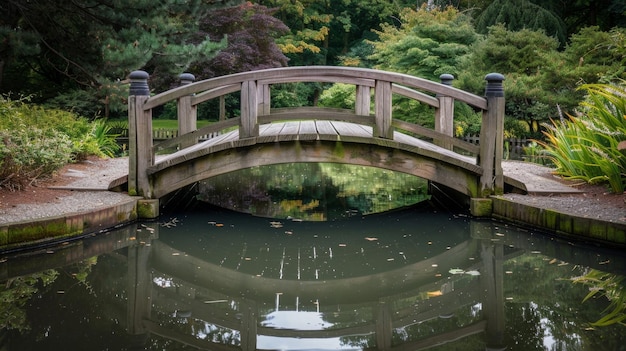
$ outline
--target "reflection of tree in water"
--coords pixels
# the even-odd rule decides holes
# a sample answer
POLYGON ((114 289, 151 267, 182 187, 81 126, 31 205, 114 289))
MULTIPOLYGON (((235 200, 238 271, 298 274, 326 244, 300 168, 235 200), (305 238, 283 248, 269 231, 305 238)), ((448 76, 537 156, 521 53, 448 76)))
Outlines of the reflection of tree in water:
POLYGON ((591 299, 584 303, 580 303, 590 290, 582 284, 572 286, 571 279, 563 278, 574 275, 580 278, 587 268, 565 262, 539 254, 527 254, 505 262, 504 269, 508 273, 505 278, 505 294, 509 299, 506 303, 506 334, 508 338, 506 342, 510 350, 544 350, 544 335, 551 335, 554 342, 554 348, 560 350, 578 350, 583 344, 587 348, 601 350, 619 350, 626 341, 626 337, 621 324, 603 328, 590 328, 590 322, 598 319, 598 314, 607 307, 607 301, 603 299, 591 299), (608 347, 610 343, 615 347, 608 347))
POLYGON ((22 332, 29 331, 31 327, 27 317, 25 307, 29 301, 35 294, 39 293, 41 288, 45 287, 56 280, 59 274, 57 270, 51 269, 45 271, 15 278, 10 279, 0 285, 0 328, 6 331, 15 330, 22 332))
POLYGON ((250 168, 214 177, 201 182, 199 199, 215 205, 261 216, 278 218, 291 217, 313 220, 335 219, 357 214, 377 213, 414 204, 427 199, 426 180, 409 175, 376 168, 341 164, 317 163, 294 163, 250 168))

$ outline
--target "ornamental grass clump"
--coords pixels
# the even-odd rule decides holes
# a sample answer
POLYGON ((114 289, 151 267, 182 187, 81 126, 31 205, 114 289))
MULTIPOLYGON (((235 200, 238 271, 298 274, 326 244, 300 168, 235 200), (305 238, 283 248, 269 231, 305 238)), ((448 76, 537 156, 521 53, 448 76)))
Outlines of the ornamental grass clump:
POLYGON ((541 144, 545 149, 545 153, 555 166, 558 174, 570 179, 580 179, 592 184, 607 184, 614 193, 623 193, 626 188, 626 155, 620 148, 619 143, 626 140, 626 81, 619 85, 595 84, 582 86, 588 93, 586 100, 580 104, 581 112, 579 116, 560 121, 553 121, 553 125, 547 125, 545 133, 546 141, 541 144))

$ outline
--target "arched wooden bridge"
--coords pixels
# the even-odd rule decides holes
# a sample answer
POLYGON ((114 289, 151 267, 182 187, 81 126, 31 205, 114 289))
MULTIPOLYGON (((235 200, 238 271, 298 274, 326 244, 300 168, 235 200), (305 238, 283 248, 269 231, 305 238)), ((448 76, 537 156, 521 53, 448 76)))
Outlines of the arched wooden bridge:
POLYGON ((181 74, 182 86, 151 97, 145 71, 132 72, 129 102, 129 192, 140 195, 147 199, 158 199, 171 192, 203 179, 235 170, 264 165, 298 162, 334 162, 378 167, 415 175, 445 186, 471 198, 483 198, 503 191, 504 181, 502 169, 504 100, 502 84, 504 76, 494 73, 486 76, 485 98, 451 87, 451 76, 443 74, 441 83, 403 74, 360 68, 314 66, 279 68, 241 73, 195 82, 191 74, 181 74), (314 107, 271 108, 271 85, 300 82, 345 83, 355 86, 355 107, 349 110, 314 107), (239 93, 241 102, 240 116, 220 121, 196 130, 196 113, 198 105, 211 99, 222 99, 232 93, 239 93), (454 102, 464 103, 483 113, 479 145, 467 143, 453 137, 454 102), (180 137, 155 145, 152 140, 152 110, 174 100, 177 105, 180 137), (414 100, 433 108, 434 129, 395 119, 392 115, 394 95, 414 100), (155 161, 155 153, 164 148, 175 148, 174 152, 155 161), (219 132, 219 136, 203 141, 201 136, 219 132))

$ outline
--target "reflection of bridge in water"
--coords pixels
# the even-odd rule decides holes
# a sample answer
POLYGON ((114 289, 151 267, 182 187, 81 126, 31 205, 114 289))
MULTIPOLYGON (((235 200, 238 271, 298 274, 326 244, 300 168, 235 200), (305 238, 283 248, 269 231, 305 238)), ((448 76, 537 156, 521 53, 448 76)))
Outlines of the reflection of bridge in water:
MULTIPOLYGON (((381 350, 418 350, 483 332, 492 348, 501 346, 504 329, 503 263, 522 254, 536 251, 538 243, 529 241, 527 236, 501 235, 492 224, 473 221, 471 225, 471 238, 447 248, 439 249, 429 257, 386 271, 368 275, 320 281, 299 281, 295 279, 275 279, 242 272, 181 251, 159 238, 161 229, 155 225, 132 226, 76 244, 59 247, 54 255, 43 255, 37 263, 25 264, 20 258, 2 262, 0 273, 4 280, 51 268, 60 267, 106 253, 127 262, 127 277, 126 300, 126 326, 130 334, 141 336, 156 335, 204 350, 253 350, 261 348, 264 341, 290 339, 321 341, 333 338, 348 342, 362 336, 369 337, 371 348, 381 350), (274 327, 270 318, 296 311, 312 311, 326 325, 300 330, 286 326, 274 327), (236 337, 228 343, 217 343, 217 339, 208 341, 201 328, 209 325, 236 337), (471 309, 478 311, 460 325, 443 323, 471 309), (421 327, 420 338, 402 338, 402 330, 421 327), (451 268, 481 272, 478 276, 448 274, 451 268)), ((607 255, 615 264, 608 266, 598 260, 598 252, 560 244, 549 238, 536 238, 542 241, 542 252, 555 259, 603 270, 624 271, 624 261, 607 255)), ((146 336, 136 340, 149 340, 146 336)))
MULTIPOLYGON (((536 248, 525 239, 501 237, 491 225, 472 222, 472 238, 424 260, 391 270, 370 275, 319 281, 306 281, 275 279, 239 272, 182 252, 156 239, 149 245, 134 246, 129 252, 129 332, 138 334, 152 333, 202 349, 221 350, 256 350, 262 340, 298 339, 303 343, 308 340, 315 342, 336 338, 346 341, 360 337, 370 337, 377 350, 418 350, 461 339, 477 333, 485 333, 490 350, 503 347, 504 327, 503 262, 536 248), (157 315, 174 315, 181 314, 198 325, 211 325, 225 329, 239 337, 236 345, 217 344, 203 339, 195 332, 182 332, 175 321, 166 322, 157 315), (322 322, 333 326, 304 330, 286 325, 277 328, 266 326, 270 315, 279 318, 281 313, 305 310, 304 305, 313 305, 322 322), (441 329, 436 328, 419 339, 398 339, 398 333, 405 329, 447 319, 476 305, 479 312, 460 325, 453 324, 441 329), (341 320, 342 311, 359 311, 353 318, 361 322, 341 320), (455 275, 451 269, 480 272, 480 275, 455 275), (169 284, 155 282, 155 276, 168 280, 169 284)), ((576 262, 598 267, 597 255, 590 253, 586 261, 576 253, 576 262)), ((571 252, 552 250, 556 257, 566 261, 574 258, 571 252)))
POLYGON ((505 178, 502 170, 504 101, 502 83, 503 75, 489 73, 484 98, 452 87, 450 77, 444 74, 442 84, 398 73, 356 68, 312 66, 272 69, 242 73, 195 82, 192 75, 184 75, 186 85, 151 97, 147 83, 148 75, 143 71, 132 72, 129 102, 129 191, 143 196, 147 199, 157 199, 200 180, 244 168, 282 163, 305 162, 329 162, 371 166, 412 174, 449 188, 469 198, 482 198, 503 191, 505 178), (333 109, 314 107, 272 108, 271 87, 276 84, 287 84, 299 82, 345 83, 355 86, 355 104, 353 109, 333 109), (223 111, 224 97, 234 93, 241 102, 240 115, 196 130, 197 106, 211 99, 221 99, 223 111), (483 114, 479 146, 453 137, 454 103, 462 103, 483 114), (176 102, 179 122, 179 137, 153 146, 152 139, 152 110, 169 102, 176 102), (394 97, 399 97, 432 109, 434 129, 396 119, 392 115, 394 97), (172 148, 177 151, 155 162, 155 152, 172 148), (201 136, 221 132, 220 136, 201 142, 201 136))

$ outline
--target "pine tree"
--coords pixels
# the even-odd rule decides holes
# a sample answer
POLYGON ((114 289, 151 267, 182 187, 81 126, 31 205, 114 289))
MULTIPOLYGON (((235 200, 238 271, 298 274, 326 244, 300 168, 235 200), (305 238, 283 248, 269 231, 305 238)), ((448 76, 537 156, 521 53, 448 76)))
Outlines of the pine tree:
MULTIPOLYGON (((62 92, 73 94, 78 90, 89 90, 90 94, 97 97, 96 103, 124 106, 122 97, 126 89, 118 83, 124 81, 129 72, 142 68, 151 74, 151 86, 158 91, 168 87, 161 86, 184 71, 193 61, 215 55, 226 43, 212 41, 208 38, 191 42, 191 36, 197 32, 199 19, 215 8, 242 2, 238 1, 196 0, 136 0, 132 1, 112 0, 77 0, 73 1, 57 0, 35 1, 9 0, 0 5, 1 12, 9 15, 0 19, 0 33, 15 32, 23 38, 38 38, 37 42, 29 47, 40 49, 37 55, 26 49, 18 51, 4 48, 0 53, 1 61, 5 63, 4 75, 15 76, 18 72, 22 75, 21 86, 11 86, 12 90, 36 92, 45 100, 62 92)), ((1 85, 0 92, 7 92, 1 85)))

